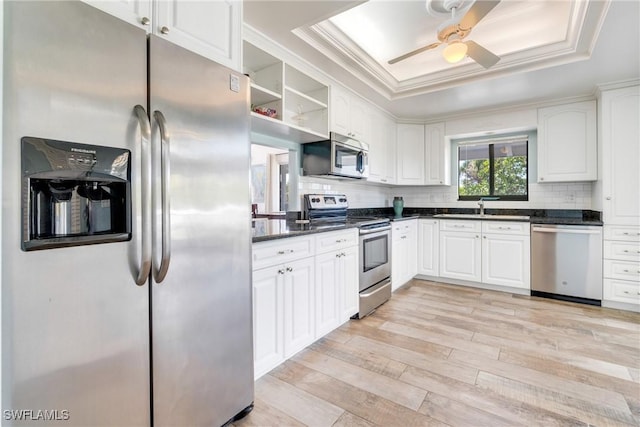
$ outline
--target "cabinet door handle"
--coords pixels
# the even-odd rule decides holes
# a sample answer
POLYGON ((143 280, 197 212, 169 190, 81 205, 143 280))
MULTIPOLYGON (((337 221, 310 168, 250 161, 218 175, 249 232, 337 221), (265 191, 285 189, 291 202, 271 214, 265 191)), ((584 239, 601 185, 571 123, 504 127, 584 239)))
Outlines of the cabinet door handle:
POLYGON ((279 269, 277 273, 281 275, 283 275, 285 272, 285 270, 283 269, 279 269))
POLYGON ((146 26, 149 25, 150 21, 151 20, 147 17, 142 17, 140 21, 142 25, 146 26))
POLYGON ((334 255, 337 257, 335 258, 339 258, 343 255, 339 254, 334 255))
POLYGON ((402 238, 400 239, 405 239, 408 237, 404 235, 400 237, 402 238))
POLYGON ((168 34, 170 30, 169 29, 167 26, 162 26, 160 30, 161 33, 166 35, 167 34, 168 34))
POLYGON ((486 239, 488 237, 484 236, 483 235, 483 239, 486 239))
POLYGON ((292 272, 294 270, 290 267, 286 267, 286 271, 288 272, 292 272))
POLYGON ((607 200, 611 200, 612 199, 611 196, 607 196, 606 199, 607 200))

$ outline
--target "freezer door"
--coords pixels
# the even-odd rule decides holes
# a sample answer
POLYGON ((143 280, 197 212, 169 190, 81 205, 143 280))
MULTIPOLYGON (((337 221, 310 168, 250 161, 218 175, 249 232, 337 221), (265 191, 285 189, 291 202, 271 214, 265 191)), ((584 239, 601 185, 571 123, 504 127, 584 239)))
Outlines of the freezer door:
POLYGON ((161 283, 152 283, 152 329, 154 426, 182 425, 199 426, 222 425, 253 402, 253 371, 251 301, 249 168, 250 160, 248 78, 155 36, 150 36, 150 113, 152 117, 152 145, 154 149, 155 215, 154 240, 155 278, 161 279, 166 267, 166 274, 161 283), (160 156, 163 136, 168 158, 160 156), (169 208, 169 214, 162 213, 162 206, 169 208), (163 179, 167 189, 161 191, 163 179))
POLYGON ((136 104, 146 105, 146 36, 144 32, 81 2, 4 2, 4 124, 2 144, 3 177, 2 236, 2 425, 145 426, 150 425, 148 285, 139 286, 135 283, 140 261, 139 150, 140 128, 133 111, 136 104), (29 136, 128 149, 132 152, 133 241, 23 252, 20 247, 22 222, 20 138, 29 136), (59 424, 48 422, 60 418, 59 424))

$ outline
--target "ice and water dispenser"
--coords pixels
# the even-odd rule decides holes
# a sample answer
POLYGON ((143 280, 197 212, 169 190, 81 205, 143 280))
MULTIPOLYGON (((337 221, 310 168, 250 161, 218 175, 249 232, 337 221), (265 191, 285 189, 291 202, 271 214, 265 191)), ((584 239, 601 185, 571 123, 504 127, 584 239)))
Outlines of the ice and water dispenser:
POLYGON ((23 137, 21 141, 22 147, 22 184, 23 230, 22 249, 26 251, 71 246, 129 240, 131 236, 131 221, 130 150, 29 137, 23 137))

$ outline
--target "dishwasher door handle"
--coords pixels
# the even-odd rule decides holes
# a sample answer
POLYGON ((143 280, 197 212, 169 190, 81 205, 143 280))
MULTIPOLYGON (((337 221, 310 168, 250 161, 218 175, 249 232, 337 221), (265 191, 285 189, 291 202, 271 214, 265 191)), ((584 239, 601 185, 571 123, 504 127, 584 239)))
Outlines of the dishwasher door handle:
POLYGON ((563 229, 551 228, 532 228, 532 232, 554 233, 575 234, 601 234, 601 230, 588 230, 584 229, 580 230, 561 228, 563 229))

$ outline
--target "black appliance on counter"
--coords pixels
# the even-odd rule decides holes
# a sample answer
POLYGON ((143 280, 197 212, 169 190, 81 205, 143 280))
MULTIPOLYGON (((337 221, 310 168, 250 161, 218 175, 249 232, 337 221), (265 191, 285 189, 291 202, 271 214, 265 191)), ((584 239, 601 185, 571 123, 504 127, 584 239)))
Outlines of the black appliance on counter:
POLYGON ((359 312, 352 318, 362 318, 371 313, 391 297, 391 228, 389 218, 369 217, 351 217, 347 215, 348 201, 345 195, 304 194, 303 199, 304 216, 313 224, 332 223, 341 222, 354 224, 358 226, 360 238, 359 251, 359 312))

